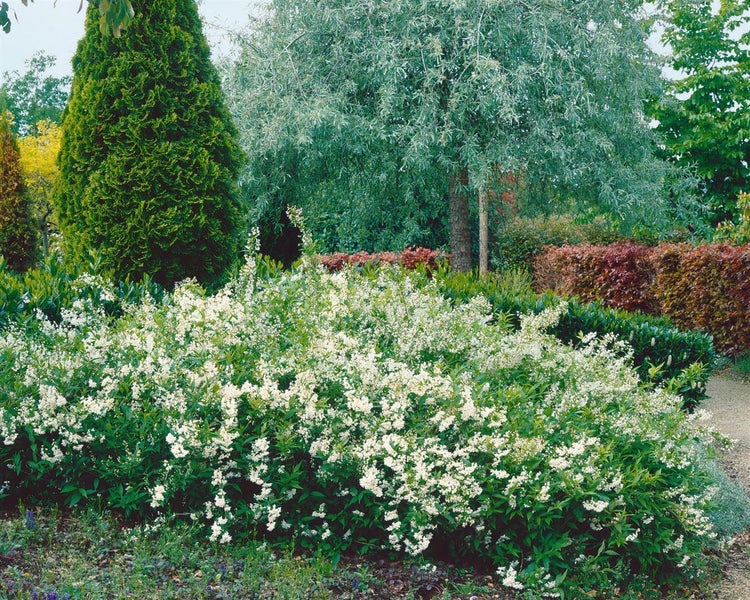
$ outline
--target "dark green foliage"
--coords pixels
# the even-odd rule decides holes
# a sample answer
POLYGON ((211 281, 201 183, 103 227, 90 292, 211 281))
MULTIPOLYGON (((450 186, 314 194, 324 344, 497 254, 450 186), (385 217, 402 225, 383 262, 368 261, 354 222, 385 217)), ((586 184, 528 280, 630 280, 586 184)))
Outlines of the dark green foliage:
POLYGON ((219 79, 211 61, 194 0, 134 1, 136 16, 120 38, 100 33, 98 10, 90 5, 85 35, 73 60, 74 78, 70 103, 63 116, 63 139, 60 157, 61 180, 56 193, 60 225, 71 257, 83 262, 92 248, 100 253, 104 268, 112 270, 117 279, 138 279, 146 274, 165 286, 190 276, 207 285, 217 282, 238 254, 243 227, 234 183, 241 156, 230 116, 224 105, 219 79))
POLYGON ((91 301, 102 307, 106 314, 116 317, 122 314, 124 304, 134 302, 147 296, 156 299, 161 299, 165 290, 147 279, 137 283, 121 282, 115 287, 113 296, 102 296, 97 277, 88 274, 98 270, 99 266, 94 262, 78 267, 72 267, 64 264, 60 256, 54 253, 45 258, 43 262, 36 267, 21 274, 14 273, 7 268, 7 264, 0 259, 0 331, 12 324, 25 329, 33 329, 38 325, 37 311, 41 311, 47 318, 54 322, 60 322, 63 309, 69 309, 75 301, 91 301))
MULTIPOLYGON (((568 309, 552 332, 565 343, 577 343, 582 336, 593 331, 600 335, 613 334, 628 341, 634 350, 633 363, 642 379, 657 384, 668 385, 683 397, 685 408, 692 409, 705 398, 705 386, 716 359, 711 337, 699 331, 682 331, 676 328, 669 319, 607 308, 598 303, 583 303, 568 298, 568 309)), ((559 297, 550 293, 518 295, 515 290, 506 290, 492 279, 482 281, 470 275, 448 272, 443 272, 434 278, 444 296, 463 303, 478 294, 483 294, 498 313, 507 314, 514 326, 519 326, 519 314, 538 313, 559 301, 559 297)))
POLYGON ((0 256, 3 256, 10 268, 16 271, 24 271, 33 263, 36 238, 36 230, 29 200, 25 193, 18 146, 10 127, 10 122, 8 112, 0 110, 0 256))
POLYGON ((573 215, 561 214, 562 215, 539 216, 532 218, 514 218, 503 223, 498 229, 493 247, 491 260, 494 268, 504 268, 509 266, 523 264, 530 265, 533 257, 546 245, 557 246, 583 243, 604 244, 613 242, 620 237, 616 227, 609 221, 599 216, 588 222, 578 222, 573 215))

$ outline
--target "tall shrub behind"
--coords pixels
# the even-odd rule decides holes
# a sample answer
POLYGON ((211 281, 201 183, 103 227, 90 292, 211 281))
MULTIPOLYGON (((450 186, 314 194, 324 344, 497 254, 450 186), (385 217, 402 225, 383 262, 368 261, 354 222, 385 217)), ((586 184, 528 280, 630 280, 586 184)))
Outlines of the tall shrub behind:
POLYGON ((722 244, 709 244, 696 247, 681 244, 660 246, 656 251, 653 258, 657 274, 654 284, 654 290, 664 314, 669 315, 675 323, 683 327, 698 328, 712 333, 716 347, 727 355, 736 355, 750 350, 750 253, 748 246, 737 246, 722 244))
POLYGON ((57 162, 61 141, 61 130, 58 124, 48 120, 37 122, 35 126, 36 134, 29 134, 19 139, 19 146, 25 182, 28 190, 33 215, 37 225, 37 230, 41 235, 41 245, 44 256, 48 255, 49 249, 50 233, 57 229, 53 219, 52 194, 59 172, 57 162))
POLYGON ((14 271, 24 271, 33 263, 35 243, 35 230, 29 202, 25 190, 17 141, 11 131, 9 115, 4 110, 0 114, 0 253, 14 271))
POLYGON ((85 33, 73 60, 74 76, 70 103, 63 116, 63 135, 60 159, 60 184, 56 192, 59 220, 68 251, 79 260, 92 249, 99 250, 105 267, 113 269, 118 278, 149 276, 166 286, 191 275, 206 284, 218 280, 239 251, 240 213, 234 183, 241 156, 234 127, 224 104, 218 76, 211 62, 194 0, 134 0, 135 18, 119 38, 100 32, 98 8, 90 4, 85 33))

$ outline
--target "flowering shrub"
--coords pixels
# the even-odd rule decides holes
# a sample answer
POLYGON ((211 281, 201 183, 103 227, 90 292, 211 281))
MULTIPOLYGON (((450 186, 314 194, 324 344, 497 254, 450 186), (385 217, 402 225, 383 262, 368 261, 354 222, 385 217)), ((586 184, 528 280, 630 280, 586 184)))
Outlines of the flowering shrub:
MULTIPOLYGON (((600 302, 588 303, 572 298, 567 301, 568 309, 549 330, 563 343, 577 345, 583 335, 594 332, 600 336, 614 335, 627 341, 633 352, 632 363, 643 381, 671 389, 682 397, 684 408, 693 409, 705 398, 706 384, 714 365, 716 357, 711 338, 700 331, 682 331, 666 318, 625 311, 602 306, 600 302)), ((444 296, 458 302, 464 302, 480 293, 489 300, 495 313, 506 315, 514 329, 520 327, 519 315, 532 312, 538 313, 559 302, 559 298, 551 293, 535 294, 529 290, 520 289, 511 280, 509 288, 502 278, 491 277, 484 280, 462 273, 440 270, 435 275, 435 284, 444 296)))
POLYGON ((105 287, 63 310, 58 324, 38 312, 35 331, 9 325, 0 339, 0 462, 6 497, 56 493, 72 504, 94 497, 128 513, 156 519, 184 513, 206 525, 209 539, 226 543, 239 532, 255 531, 271 538, 295 536, 302 545, 335 553, 347 549, 384 549, 412 554, 446 551, 494 564, 505 586, 552 594, 570 588, 585 589, 640 573, 659 579, 689 572, 713 533, 708 512, 713 487, 697 420, 681 412, 679 398, 661 389, 645 390, 631 367, 628 347, 611 336, 586 335, 578 348, 563 345, 547 331, 566 311, 565 303, 522 318, 517 332, 493 312, 483 295, 454 307, 426 276, 387 266, 361 274, 350 268, 333 274, 310 261, 292 273, 279 273, 252 254, 236 279, 212 297, 189 280, 159 301, 150 297, 125 305, 123 316, 113 322, 97 300, 113 292, 105 287))

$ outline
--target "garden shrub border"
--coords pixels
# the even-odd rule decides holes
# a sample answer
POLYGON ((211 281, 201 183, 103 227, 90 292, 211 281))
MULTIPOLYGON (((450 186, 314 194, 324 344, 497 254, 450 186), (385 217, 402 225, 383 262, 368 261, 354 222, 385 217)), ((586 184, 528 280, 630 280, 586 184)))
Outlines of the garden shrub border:
POLYGON ((536 288, 579 297, 583 301, 601 300, 606 306, 628 309, 636 308, 650 314, 667 316, 679 327, 699 329, 712 336, 717 350, 728 356, 738 356, 750 350, 750 245, 710 244, 662 244, 652 247, 629 243, 605 246, 582 245, 578 246, 547 247, 537 258, 534 265, 536 288))
POLYGON ((517 329, 480 294, 464 302, 451 302, 440 285, 440 273, 413 275, 391 268, 347 270, 331 275, 307 262, 291 273, 275 274, 273 266, 250 257, 245 269, 216 296, 188 280, 161 301, 148 298, 125 308, 123 318, 113 321, 101 310, 101 299, 116 296, 105 280, 83 279, 93 293, 52 322, 37 311, 37 330, 8 329, 0 340, 0 378, 10 384, 0 389, 1 456, 10 490, 73 503, 100 502, 164 525, 169 518, 187 514, 205 525, 211 541, 229 542, 233 533, 296 539, 302 546, 334 554, 352 546, 422 554, 434 539, 457 554, 493 563, 504 586, 542 593, 576 589, 584 593, 621 583, 636 572, 664 583, 700 572, 701 552, 715 543, 710 511, 713 477, 707 469, 700 439, 708 434, 698 421, 679 410, 679 400, 666 389, 645 389, 631 368, 627 344, 613 336, 586 335, 577 349, 546 332, 568 309, 558 300, 539 314, 521 315, 517 329))
MULTIPOLYGON (((706 385, 716 360, 716 355, 710 336, 695 330, 680 331, 670 319, 607 307, 600 301, 589 302, 568 299, 568 310, 551 331, 564 343, 577 344, 585 334, 595 332, 600 335, 613 334, 628 341, 633 350, 633 363, 641 378, 656 385, 667 385, 682 397, 686 408, 693 409, 705 398, 706 385)), ((474 275, 451 271, 444 263, 447 256, 433 250, 420 248, 399 253, 382 253, 378 254, 358 253, 352 255, 341 253, 317 257, 319 261, 331 271, 342 269, 346 264, 361 267, 383 263, 398 263, 410 268, 428 268, 441 294, 455 302, 466 303, 480 293, 492 304, 495 313, 504 313, 515 328, 520 327, 520 315, 532 312, 538 314, 560 301, 553 293, 537 294, 530 291, 519 295, 516 290, 505 289, 501 280, 491 276, 483 282, 474 275)), ((619 261, 616 257, 609 258, 610 270, 615 271, 617 264, 636 265, 641 252, 634 244, 621 244, 627 251, 623 260, 619 261)))

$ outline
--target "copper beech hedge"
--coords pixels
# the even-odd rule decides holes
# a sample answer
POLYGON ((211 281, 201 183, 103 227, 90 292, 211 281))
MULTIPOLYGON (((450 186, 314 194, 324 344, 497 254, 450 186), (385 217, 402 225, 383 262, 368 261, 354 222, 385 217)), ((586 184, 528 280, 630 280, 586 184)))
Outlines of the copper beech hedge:
POLYGON ((412 247, 399 252, 388 252, 370 253, 362 251, 354 254, 334 253, 317 257, 319 262, 332 272, 340 270, 346 265, 363 266, 369 264, 380 264, 384 263, 399 264, 408 269, 413 269, 418 265, 423 265, 427 269, 435 269, 439 261, 448 261, 450 257, 447 253, 422 247, 412 247))
POLYGON ((696 246, 688 244, 662 244, 652 247, 626 242, 604 246, 584 245, 576 246, 546 247, 537 257, 534 264, 536 288, 577 297, 584 301, 602 300, 606 305, 627 310, 638 310, 649 314, 669 316, 679 327, 702 330, 713 335, 716 348, 723 354, 734 356, 750 351, 750 245, 707 244, 696 246))

